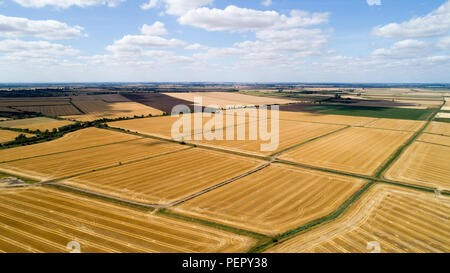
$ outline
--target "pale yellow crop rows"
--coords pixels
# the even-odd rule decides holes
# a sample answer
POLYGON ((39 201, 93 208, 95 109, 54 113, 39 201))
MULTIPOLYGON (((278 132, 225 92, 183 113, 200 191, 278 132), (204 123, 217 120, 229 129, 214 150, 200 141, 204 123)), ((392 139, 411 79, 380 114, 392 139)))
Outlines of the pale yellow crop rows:
POLYGON ((276 164, 218 189, 188 201, 173 208, 177 212, 191 216, 269 235, 276 235, 324 216, 337 209, 347 199, 364 184, 363 180, 290 167, 276 164))
POLYGON ((36 117, 38 118, 21 119, 4 121, 0 122, 0 127, 18 128, 21 129, 38 130, 43 131, 47 130, 51 131, 53 129, 62 127, 66 125, 73 124, 73 122, 64 120, 59 120, 43 117, 36 117))
POLYGON ((32 157, 40 156, 48 154, 59 153, 66 151, 75 150, 100 145, 104 145, 119 142, 127 141, 139 138, 140 137, 108 130, 99 129, 91 127, 67 134, 60 138, 52 141, 36 144, 29 146, 25 146, 8 149, 0 150, 0 162, 10 161, 32 157))
POLYGON ((369 252, 374 250, 371 245, 379 244, 380 252, 384 253, 433 252, 441 252, 448 253, 450 249, 450 221, 448 216, 450 212, 450 199, 446 197, 437 198, 432 194, 408 190, 403 188, 379 184, 370 189, 341 216, 310 231, 298 235, 268 249, 267 252, 279 252, 283 253, 294 252, 328 252, 336 253, 347 252, 369 252))
POLYGON ((181 145, 149 139, 140 139, 127 142, 98 147, 89 148, 81 150, 61 153, 33 158, 4 163, 0 164, 0 170, 7 173, 18 174, 23 177, 28 177, 37 180, 46 181, 88 172, 107 167, 115 166, 161 154, 179 150, 186 147, 181 145))
POLYGON ((22 188, 24 189, 4 190, 0 191, 0 252, 16 253, 33 252, 53 253, 57 252, 68 253, 67 244, 74 241, 80 244, 81 253, 118 252, 134 253, 139 252, 153 253, 206 252, 244 252, 256 243, 254 239, 190 222, 178 220, 116 205, 108 202, 100 201, 74 194, 45 188, 22 188))
POLYGON ((29 134, 18 132, 6 130, 0 130, 0 143, 3 143, 7 142, 12 141, 18 136, 22 134, 23 134, 28 137, 35 136, 31 134, 29 134))
POLYGON ((450 189, 450 166, 449 162, 450 156, 450 147, 446 147, 446 146, 420 142, 415 142, 409 147, 386 173, 386 178, 430 187, 448 190, 450 189))
POLYGON ((379 119, 365 126, 365 127, 374 128, 388 129, 392 130, 413 131, 417 131, 422 128, 425 124, 425 122, 423 121, 406 120, 394 119, 379 119))
POLYGON ((191 149, 131 164, 91 173, 66 180, 62 183, 73 186, 134 201, 155 204, 166 204, 180 199, 225 181, 255 168, 264 163, 257 160, 226 154, 198 149, 191 149))
POLYGON ((425 132, 428 133, 443 135, 450 136, 450 123, 440 122, 431 122, 429 126, 426 128, 425 132))
POLYGON ((279 157, 281 159, 309 165, 360 174, 369 175, 373 174, 396 150, 412 136, 413 132, 407 132, 365 128, 353 127, 306 144, 296 149, 289 151, 279 157))
POLYGON ((450 146, 450 136, 445 136, 432 134, 424 133, 416 140, 426 142, 437 144, 445 145, 450 146))
POLYGON ((279 113, 280 119, 285 120, 291 120, 308 122, 312 122, 330 124, 348 125, 355 126, 363 126, 368 124, 376 120, 376 118, 363 117, 353 116, 331 115, 321 114, 317 114, 300 112, 296 112, 280 111, 279 113))
POLYGON ((228 106, 236 106, 240 105, 244 106, 251 105, 260 105, 283 104, 292 103, 292 100, 275 98, 269 97, 251 96, 237 93, 225 92, 191 92, 189 93, 163 93, 166 95, 179 99, 187 101, 194 102, 194 98, 202 98, 202 106, 209 106, 216 105, 221 108, 225 108, 228 106))

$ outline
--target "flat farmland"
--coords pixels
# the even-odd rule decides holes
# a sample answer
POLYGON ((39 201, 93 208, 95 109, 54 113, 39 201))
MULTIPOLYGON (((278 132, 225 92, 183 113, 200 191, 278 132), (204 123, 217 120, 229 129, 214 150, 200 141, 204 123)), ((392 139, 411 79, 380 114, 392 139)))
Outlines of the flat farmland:
POLYGON ((3 143, 7 142, 12 141, 18 136, 22 134, 23 134, 28 137, 34 136, 31 134, 26 134, 19 132, 12 131, 6 130, 0 130, 0 143, 3 143))
POLYGON ((82 129, 72 133, 69 133, 58 139, 51 141, 32 145, 0 150, 0 162, 3 162, 39 156, 48 154, 59 153, 72 150, 82 149, 90 147, 138 139, 139 137, 109 130, 105 130, 91 127, 91 128, 82 129))
POLYGON ((443 145, 450 146, 450 136, 435 135, 433 134, 423 133, 417 140, 419 141, 426 142, 443 145))
POLYGON ((15 107, 18 109, 22 111, 33 112, 41 113, 44 115, 57 117, 55 116, 76 115, 82 114, 75 108, 75 107, 69 104, 67 105, 55 105, 33 106, 25 106, 15 107))
POLYGON ((127 117, 155 115, 161 115, 164 113, 162 111, 155 109, 139 103, 133 102, 111 102, 109 103, 102 100, 74 100, 73 103, 75 105, 85 113, 84 115, 74 116, 64 116, 64 118, 72 119, 80 121, 91 121, 101 119, 114 119, 123 117, 127 117))
MULTIPOLYGON (((272 141, 264 141, 259 138, 256 140, 249 140, 248 133, 247 134, 246 140, 237 140, 237 136, 238 126, 234 126, 234 140, 226 140, 226 133, 227 129, 218 130, 218 134, 222 136, 224 140, 212 140, 192 141, 193 143, 222 148, 229 150, 267 156, 296 145, 327 134, 338 130, 345 127, 341 125, 333 125, 303 122, 280 120, 279 125, 279 144, 276 150, 266 151, 261 151, 261 144, 268 144, 272 141)), ((254 127, 247 123, 246 123, 240 128, 249 132, 250 127, 254 127)), ((271 124, 270 120, 268 120, 267 127, 270 133, 271 124)), ((259 128, 259 125, 255 121, 254 128, 259 128)))
POLYGON ((420 142, 415 142, 409 147, 386 173, 385 177, 389 179, 436 188, 448 190, 450 189, 450 166, 449 162, 450 156, 450 147, 446 147, 446 146, 420 142))
POLYGON ((371 252, 366 248, 369 242, 379 242, 382 253, 435 252, 450 252, 450 231, 449 227, 450 199, 446 197, 437 198, 432 194, 407 190, 403 188, 379 184, 372 187, 355 203, 350 206, 346 212, 338 218, 283 242, 267 250, 267 252, 295 253, 302 252, 308 253, 325 252, 339 253, 346 252, 371 252))
POLYGON ((220 183, 251 170, 265 163, 261 161, 227 154, 197 149, 190 149, 160 157, 101 171, 91 173, 62 181, 64 184, 138 202, 150 204, 165 204, 176 201, 197 192, 220 183))
POLYGON ((180 100, 188 101, 193 102, 196 97, 202 97, 203 105, 206 106, 216 105, 221 108, 225 108, 228 106, 243 105, 241 106, 254 105, 263 105, 280 104, 284 104, 293 103, 293 100, 284 99, 269 97, 255 96, 251 96, 237 93, 225 92, 190 92, 188 93, 164 93, 164 95, 170 96, 180 100))
POLYGON ((376 128, 394 130, 408 131, 412 131, 415 132, 419 130, 425 125, 424 121, 405 120, 393 119, 379 119, 365 126, 365 127, 372 128, 376 128))
POLYGON ((150 212, 145 212, 61 191, 39 187, 9 190, 0 190, 0 252, 19 253, 37 252, 52 253, 66 253, 70 251, 66 247, 69 242, 74 241, 79 242, 82 253, 121 252, 133 253, 144 252, 148 253, 211 252, 244 252, 256 243, 255 239, 192 223, 155 215, 150 212))
POLYGON ((412 132, 395 131, 366 128, 353 127, 308 143, 296 149, 290 151, 280 156, 280 159, 313 166, 354 173, 366 175, 371 175, 404 143, 412 136, 412 132))
POLYGON ((32 98, 2 98, 1 97, 0 106, 14 106, 12 107, 21 106, 34 106, 55 105, 65 105, 70 104, 70 102, 69 98, 65 97, 66 98, 50 97, 36 97, 32 98))
POLYGON ((443 135, 450 136, 450 123, 440 122, 431 122, 429 126, 426 128, 425 132, 428 133, 443 135))
POLYGON ((355 116, 331 115, 323 114, 319 114, 300 112, 294 112, 280 111, 280 120, 289 120, 320 123, 329 124, 349 125, 354 126, 363 126, 372 122, 376 120, 376 118, 363 117, 355 116))
POLYGON ((11 120, 0 122, 0 127, 5 127, 22 129, 37 130, 44 131, 62 127, 66 125, 73 124, 71 121, 59 120, 43 117, 39 117, 35 118, 21 119, 15 120, 11 120))
POLYGON ((364 185, 365 181, 360 179, 344 177, 336 175, 301 169, 276 164, 208 193, 195 198, 173 208, 177 212, 198 218, 220 223, 268 235, 276 235, 324 216, 335 210, 360 188, 364 185))
POLYGON ((73 151, 10 162, 0 164, 0 171, 13 174, 19 174, 20 176, 42 181, 46 181, 88 172, 107 167, 116 166, 157 155, 180 150, 187 147, 177 144, 149 139, 139 139, 132 141, 98 147, 89 148, 77 151, 73 151))

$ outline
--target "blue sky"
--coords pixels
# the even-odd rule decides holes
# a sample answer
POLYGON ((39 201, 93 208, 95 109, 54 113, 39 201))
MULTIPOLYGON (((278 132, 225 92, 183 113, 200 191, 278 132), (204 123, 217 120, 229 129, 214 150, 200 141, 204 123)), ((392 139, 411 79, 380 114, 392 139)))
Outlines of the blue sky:
POLYGON ((54 82, 163 81, 318 82, 449 82, 450 68, 450 1, 438 0, 252 0, 244 1, 228 0, 0 0, 0 82, 54 82))

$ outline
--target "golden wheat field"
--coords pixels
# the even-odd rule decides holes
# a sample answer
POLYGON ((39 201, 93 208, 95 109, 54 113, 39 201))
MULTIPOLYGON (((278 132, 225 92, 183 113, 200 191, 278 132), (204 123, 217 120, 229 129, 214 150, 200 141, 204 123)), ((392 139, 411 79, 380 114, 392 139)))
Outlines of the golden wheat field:
POLYGON ((268 235, 276 235, 324 216, 335 210, 356 191, 363 186, 366 181, 360 179, 345 177, 303 169, 294 168, 276 164, 218 189, 193 199, 173 208, 177 212, 191 216, 268 235))
MULTIPOLYGON (((271 148, 265 151, 261 149, 262 145, 267 145, 271 143, 272 139, 264 141, 259 138, 256 140, 250 140, 248 135, 251 127, 253 127, 252 131, 259 131, 259 126, 258 122, 250 123, 246 123, 242 126, 227 127, 227 129, 217 130, 217 134, 222 137, 223 140, 212 140, 192 141, 192 143, 200 144, 234 151, 260 155, 270 155, 291 147, 296 145, 327 134, 338 130, 345 127, 341 125, 331 125, 293 121, 280 120, 278 130, 279 130, 278 139, 279 144, 274 146, 274 149, 271 148), (238 140, 237 135, 239 129, 246 130, 247 133, 246 140, 238 140), (230 129, 234 131, 234 136, 233 140, 226 140, 227 130, 230 129)), ((271 133, 271 124, 269 119, 267 123, 268 132, 271 133)))
POLYGON ((429 126, 426 128, 425 132, 428 133, 443 135, 450 136, 450 123, 438 122, 431 122, 429 126))
POLYGON ((334 124, 356 126, 364 126, 376 120, 376 118, 363 117, 353 116, 329 115, 298 112, 279 111, 279 118, 282 120, 292 120, 297 121, 312 122, 328 124, 334 124))
POLYGON ((394 253, 399 252, 403 253, 412 252, 450 252, 450 231, 449 226, 450 200, 447 196, 437 198, 432 194, 408 190, 403 188, 385 185, 375 185, 356 202, 349 207, 340 217, 331 222, 325 223, 311 231, 300 234, 277 245, 267 250, 267 252, 280 252, 284 253, 291 252, 352 252, 356 253, 363 252, 369 252, 374 249, 369 247, 374 244, 379 244, 381 252, 394 253))
POLYGON ((109 130, 104 130, 91 127, 85 129, 79 130, 75 132, 69 133, 58 139, 47 142, 32 145, 0 150, 0 162, 4 162, 51 154, 75 150, 83 149, 91 147, 116 143, 138 139, 139 137, 109 130))
POLYGON ((70 102, 69 98, 64 97, 58 98, 60 97, 35 97, 31 98, 1 98, 0 105, 1 106, 14 106, 12 107, 21 106, 35 106, 56 105, 65 105, 70 104, 70 102))
POLYGON ((353 127, 308 143, 296 149, 289 151, 279 157, 281 159, 298 163, 353 173, 368 175, 372 175, 396 150, 412 136, 412 132, 395 131, 366 128, 353 127))
POLYGON ((13 174, 18 174, 23 177, 27 177, 35 180, 44 181, 52 180, 84 173, 107 167, 117 166, 131 162, 151 157, 159 154, 163 154, 186 148, 181 145, 149 139, 139 139, 131 141, 99 147, 87 148, 82 150, 66 152, 10 162, 0 164, 0 171, 13 174))
POLYGON ((18 132, 6 130, 1 130, 0 128, 0 143, 4 143, 7 142, 12 141, 18 136, 22 134, 28 137, 34 136, 35 135, 24 133, 18 132))
POLYGON ((56 117, 56 116, 77 115, 81 113, 72 105, 68 104, 69 105, 55 105, 33 106, 25 106, 15 107, 21 111, 34 112, 40 113, 44 115, 56 117))
POLYGON ((173 202, 207 188, 221 183, 251 170, 265 163, 258 160, 194 148, 147 160, 102 171, 95 172, 61 181, 65 184, 137 202, 156 204, 165 204, 173 202))
POLYGON ((449 162, 450 154, 450 147, 446 146, 420 142, 414 142, 397 160, 391 168, 386 172, 385 177, 389 179, 441 189, 446 190, 450 190, 450 166, 449 162))
POLYGON ((63 120, 59 120, 43 117, 36 117, 38 118, 33 118, 13 120, 4 121, 0 122, 0 127, 16 128, 21 129, 38 130, 42 131, 56 129, 73 123, 74 122, 63 120))
POLYGON ((114 98, 110 98, 115 102, 105 102, 102 98, 102 100, 93 99, 79 100, 73 100, 73 104, 83 111, 84 115, 64 115, 63 118, 71 119, 79 121, 92 121, 100 119, 115 119, 125 117, 144 116, 153 115, 155 116, 164 114, 159 110, 155 109, 139 103, 126 101, 114 101, 114 98))
POLYGON ((417 141, 427 142, 430 143, 439 144, 443 145, 450 146, 450 136, 446 136, 431 134, 425 133, 421 135, 420 135, 417 141))
POLYGON ((255 243, 254 239, 205 226, 157 215, 150 212, 145 212, 57 190, 39 187, 24 189, 5 190, 0 191, 0 252, 18 253, 33 252, 55 253, 60 252, 66 253, 72 250, 66 246, 73 241, 80 243, 80 251, 84 253, 115 252, 127 252, 131 253, 144 252, 162 252, 166 253, 179 252, 244 252, 255 243))
POLYGON ((187 101, 194 102, 194 98, 202 98, 202 105, 207 106, 219 106, 219 108, 227 108, 227 106, 236 106, 240 105, 244 106, 253 105, 263 105, 282 104, 286 104, 294 102, 293 100, 265 97, 252 96, 236 93, 212 92, 191 92, 187 93, 164 93, 164 95, 170 96, 179 99, 187 101))
POLYGON ((406 120, 394 119, 379 119, 375 121, 365 126, 365 127, 372 128, 388 129, 393 130, 409 131, 413 131, 415 132, 422 128, 425 124, 425 122, 423 121, 406 120))

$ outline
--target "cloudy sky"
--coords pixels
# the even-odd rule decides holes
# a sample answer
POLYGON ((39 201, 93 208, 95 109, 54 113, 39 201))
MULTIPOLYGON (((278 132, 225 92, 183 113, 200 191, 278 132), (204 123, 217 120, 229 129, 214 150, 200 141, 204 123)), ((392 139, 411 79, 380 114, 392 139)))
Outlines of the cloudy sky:
POLYGON ((89 82, 126 81, 155 82, 159 81, 272 82, 450 82, 450 1, 437 0, 64 0, 0 0, 0 82, 89 82))

